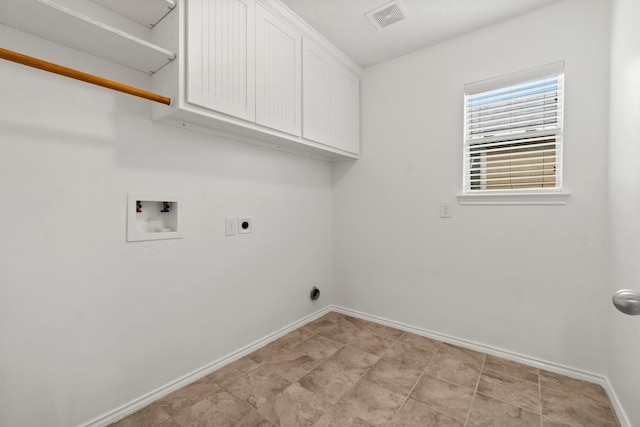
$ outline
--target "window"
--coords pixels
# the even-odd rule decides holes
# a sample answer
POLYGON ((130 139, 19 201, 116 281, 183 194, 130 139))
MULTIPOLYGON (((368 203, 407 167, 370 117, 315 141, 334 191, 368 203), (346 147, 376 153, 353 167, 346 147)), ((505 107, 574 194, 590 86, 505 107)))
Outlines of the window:
POLYGON ((562 169, 563 81, 564 63, 557 63, 535 69, 465 86, 464 165, 463 194, 525 193, 556 192, 562 189, 562 169))

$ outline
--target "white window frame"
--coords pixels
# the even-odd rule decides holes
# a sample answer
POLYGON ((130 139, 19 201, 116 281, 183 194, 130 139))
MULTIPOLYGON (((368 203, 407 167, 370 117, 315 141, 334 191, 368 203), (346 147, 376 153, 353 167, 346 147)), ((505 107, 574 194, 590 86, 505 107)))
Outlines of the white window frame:
MULTIPOLYGON (((564 101, 564 62, 557 62, 551 64, 465 85, 464 90, 464 124, 463 128, 464 136, 462 192, 457 196, 459 204, 565 204, 569 195, 563 188, 562 179, 562 156, 564 101), (543 135, 553 134, 555 139, 555 186, 544 188, 484 189, 471 189, 471 164, 470 147, 479 140, 473 138, 468 126, 468 107, 470 99, 486 92, 505 89, 532 81, 543 79, 549 77, 558 79, 558 105, 557 124, 547 131, 543 135)), ((504 136, 499 141, 508 143, 510 134, 505 140, 504 136)), ((513 135, 514 140, 523 135, 523 133, 513 135)))

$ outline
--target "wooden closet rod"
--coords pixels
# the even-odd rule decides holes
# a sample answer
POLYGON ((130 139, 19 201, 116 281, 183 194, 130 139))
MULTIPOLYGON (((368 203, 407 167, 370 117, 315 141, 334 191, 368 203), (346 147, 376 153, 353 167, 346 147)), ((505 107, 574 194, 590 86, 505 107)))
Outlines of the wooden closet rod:
POLYGON ((157 94, 113 81, 93 75, 69 68, 1 48, 0 49, 0 58, 68 77, 121 92, 164 104, 170 105, 172 99, 157 94))

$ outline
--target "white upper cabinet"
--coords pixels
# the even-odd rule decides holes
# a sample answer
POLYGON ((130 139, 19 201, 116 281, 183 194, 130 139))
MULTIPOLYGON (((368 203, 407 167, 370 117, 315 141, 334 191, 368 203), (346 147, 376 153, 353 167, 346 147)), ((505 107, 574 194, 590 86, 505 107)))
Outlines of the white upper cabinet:
POLYGON ((171 106, 157 105, 152 106, 154 119, 238 140, 329 160, 357 158, 359 151, 359 76, 361 69, 279 1, 269 0, 176 0, 176 8, 159 22, 153 29, 158 44, 177 51, 178 59, 152 75, 153 91, 172 98, 171 106))
POLYGON ((359 78, 344 67, 335 66, 332 75, 332 108, 334 137, 332 146, 355 154, 359 153, 360 138, 359 133, 359 78))
POLYGON ((282 20, 264 8, 258 5, 256 12, 256 123, 297 136, 301 136, 301 105, 302 101, 301 90, 302 63, 301 54, 302 36, 282 20))
POLYGON ((304 116, 303 137, 307 139, 327 145, 355 154, 359 154, 359 77, 331 56, 321 47, 306 38, 304 42, 303 60, 304 116))
POLYGON ((318 46, 309 40, 305 38, 303 54, 303 88, 304 94, 303 117, 303 137, 309 140, 328 145, 332 144, 333 138, 332 93, 332 65, 334 60, 318 46))
POLYGON ((249 121, 255 121, 255 0, 188 0, 187 8, 187 102, 249 121))

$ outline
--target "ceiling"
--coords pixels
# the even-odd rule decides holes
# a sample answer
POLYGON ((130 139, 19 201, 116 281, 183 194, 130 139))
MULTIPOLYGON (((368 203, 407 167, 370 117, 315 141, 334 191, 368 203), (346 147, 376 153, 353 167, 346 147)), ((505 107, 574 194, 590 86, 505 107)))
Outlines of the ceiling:
POLYGON ((378 31, 364 14, 386 4, 391 0, 280 0, 361 66, 365 68, 472 31, 518 16, 548 5, 560 0, 399 0, 407 11, 408 18, 378 31))

